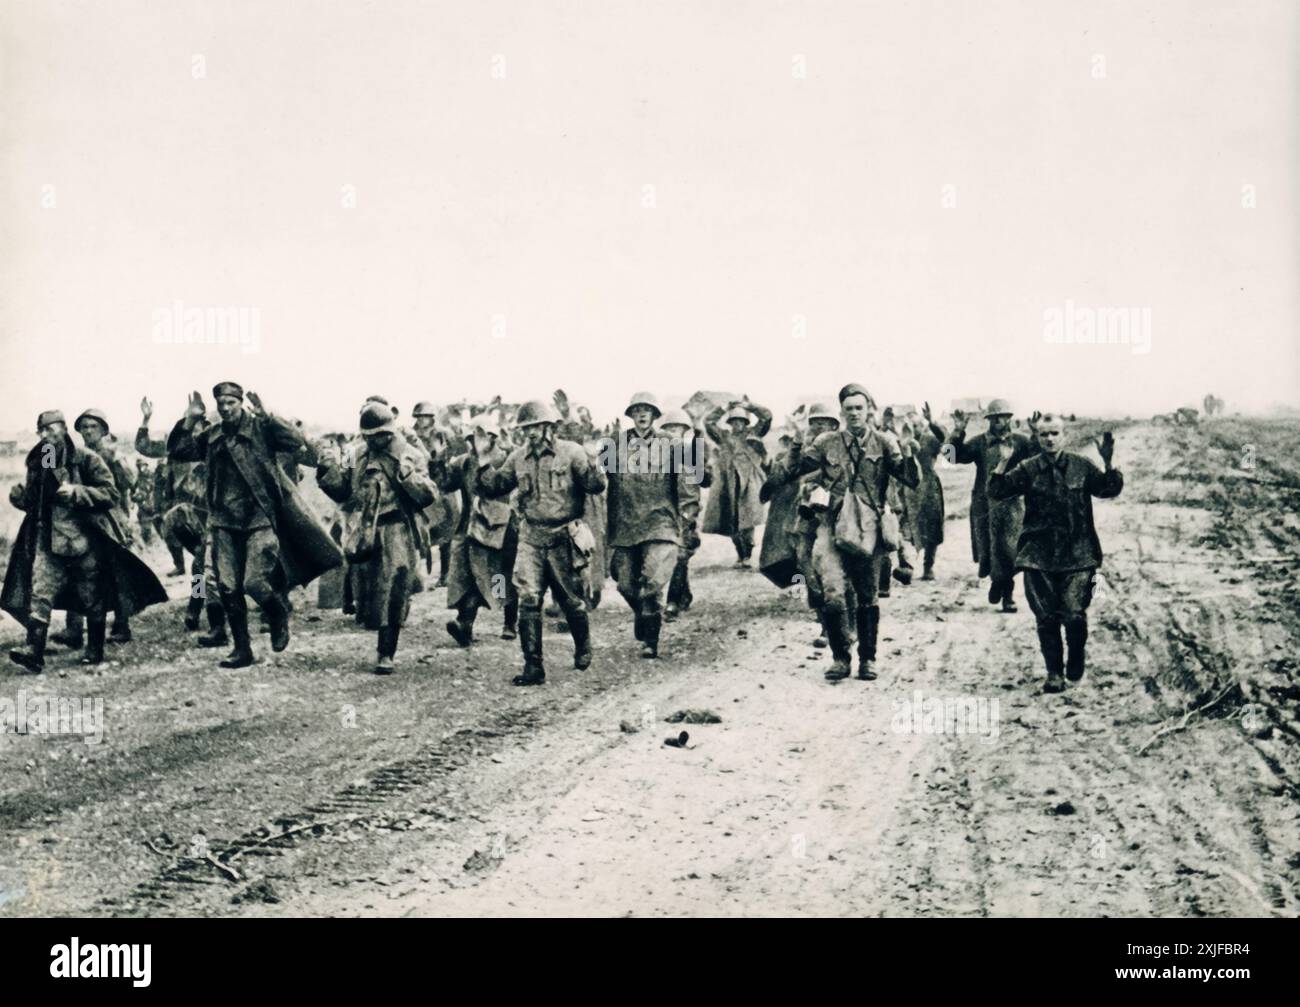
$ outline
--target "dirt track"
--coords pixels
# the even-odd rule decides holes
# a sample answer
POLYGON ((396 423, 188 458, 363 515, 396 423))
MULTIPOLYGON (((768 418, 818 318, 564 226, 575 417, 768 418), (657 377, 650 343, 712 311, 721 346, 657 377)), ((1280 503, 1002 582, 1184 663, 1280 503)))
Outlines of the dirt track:
POLYGON ((499 617, 486 616, 475 649, 458 651, 443 631, 442 591, 419 595, 392 680, 367 674, 374 639, 340 616, 300 607, 291 650, 245 670, 226 673, 181 638, 178 603, 140 618, 129 662, 90 676, 61 654, 41 680, 7 675, 4 691, 104 697, 108 722, 103 743, 6 735, 0 743, 0 914, 436 914, 1297 915, 1300 872, 1300 753, 1296 732, 1300 476, 1296 461, 1297 425, 1220 421, 1199 431, 1135 425, 1118 433, 1117 461, 1127 476, 1125 495, 1096 506, 1107 563, 1093 611, 1090 675, 1064 697, 1039 694, 1040 665, 1029 611, 1003 616, 986 603, 974 579, 963 512, 970 469, 946 469, 950 519, 935 581, 896 589, 884 607, 881 680, 828 686, 820 678, 829 656, 809 646, 816 629, 797 599, 777 591, 757 573, 732 570, 729 543, 711 538, 695 564, 696 608, 666 631, 663 660, 638 661, 626 608, 611 587, 593 621, 598 661, 587 674, 570 670, 571 643, 547 624, 548 686, 511 689, 518 645, 496 639, 499 617), (978 700, 987 718, 965 735, 914 729, 901 704, 921 698, 978 700), (716 711, 720 725, 668 725, 663 718, 686 707, 716 711), (1206 713, 1141 749, 1191 707, 1216 700, 1206 713), (662 745, 685 727, 689 748, 662 745))

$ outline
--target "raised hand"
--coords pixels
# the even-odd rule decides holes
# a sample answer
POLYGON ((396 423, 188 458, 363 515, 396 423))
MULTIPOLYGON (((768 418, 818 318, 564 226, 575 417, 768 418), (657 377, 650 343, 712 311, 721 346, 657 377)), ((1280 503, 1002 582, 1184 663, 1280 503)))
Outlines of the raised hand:
POLYGON ((927 423, 927 424, 933 422, 932 411, 929 403, 927 401, 923 403, 922 412, 922 416, 927 423))
POLYGON ((1105 431, 1096 441, 1097 450, 1108 470, 1110 469, 1114 450, 1114 438, 1111 431, 1105 431))
POLYGON ((150 399, 146 396, 141 399, 140 405, 140 409, 142 417, 142 425, 148 427, 153 411, 153 407, 150 399))
POLYGON ((255 416, 263 417, 267 414, 259 395, 255 392, 249 391, 246 395, 247 400, 252 411, 255 416))
POLYGON ((954 409, 952 413, 954 429, 959 432, 965 433, 968 420, 967 414, 962 409, 954 409))
POLYGON ((206 414, 206 409, 204 405, 201 393, 197 391, 191 391, 187 405, 186 416, 192 418, 203 418, 206 414))

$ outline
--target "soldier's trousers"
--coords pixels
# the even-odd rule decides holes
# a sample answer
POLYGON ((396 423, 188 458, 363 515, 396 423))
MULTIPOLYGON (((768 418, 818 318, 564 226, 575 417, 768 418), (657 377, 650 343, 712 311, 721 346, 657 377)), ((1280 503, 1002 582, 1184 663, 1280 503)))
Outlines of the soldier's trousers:
POLYGON ((1095 569, 1061 572, 1026 569, 1024 573, 1024 590, 1028 603, 1040 626, 1058 626, 1081 622, 1086 623, 1086 611, 1091 601, 1095 576, 1095 569))
POLYGON ((748 561, 752 555, 754 544, 754 530, 751 528, 742 530, 730 536, 737 553, 739 561, 748 561))
POLYGON ((555 602, 567 613, 586 610, 584 568, 574 566, 573 547, 566 530, 561 529, 553 535, 521 534, 513 571, 513 582, 518 595, 521 615, 532 613, 540 614, 544 594, 549 586, 555 602))
POLYGON ((636 614, 643 616, 658 615, 661 611, 663 593, 677 563, 678 547, 675 543, 666 541, 650 541, 627 547, 614 547, 612 571, 620 593, 636 614))
POLYGON ((832 528, 824 522, 817 530, 812 553, 812 558, 826 607, 847 611, 851 601, 856 595, 856 608, 878 606, 880 557, 863 558, 844 553, 834 545, 832 528))
POLYGON ((247 530, 212 528, 210 537, 211 561, 214 578, 223 604, 228 611, 241 611, 245 609, 244 594, 251 596, 258 605, 264 607, 279 600, 279 541, 273 529, 266 527, 247 530))
POLYGON ((29 618, 33 621, 49 624, 54 598, 66 589, 71 588, 75 594, 80 611, 90 618, 102 617, 104 613, 104 578, 102 564, 93 546, 80 556, 74 557, 55 556, 48 548, 38 547, 33 560, 31 598, 29 618))
POLYGON ((816 528, 811 528, 806 531, 800 532, 793 536, 797 572, 803 577, 808 608, 820 612, 825 600, 816 566, 813 560, 813 553, 816 537, 816 528))

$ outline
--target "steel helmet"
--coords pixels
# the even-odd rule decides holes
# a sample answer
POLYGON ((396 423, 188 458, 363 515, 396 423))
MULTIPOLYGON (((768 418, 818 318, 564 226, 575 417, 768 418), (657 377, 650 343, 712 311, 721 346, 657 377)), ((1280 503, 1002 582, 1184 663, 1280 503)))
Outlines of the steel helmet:
POLYGON ((485 412, 471 418, 471 436, 480 432, 496 436, 500 435, 500 424, 497 414, 492 412, 485 412))
POLYGON ((542 423, 557 423, 561 420, 552 404, 539 400, 533 400, 523 404, 518 411, 515 425, 521 428, 542 423))
POLYGON ((744 421, 747 425, 752 422, 749 412, 742 407, 738 406, 729 410, 724 416, 724 420, 729 422, 734 419, 739 419, 744 421))
POLYGON ((1007 400, 1000 398, 995 398, 988 403, 984 413, 985 418, 990 418, 994 416, 1001 415, 1011 416, 1014 412, 1010 404, 1007 400))
POLYGON ((418 402, 414 407, 412 413, 412 417, 419 417, 423 416, 436 417, 437 411, 433 403, 426 400, 418 402))
POLYGON ((91 408, 82 412, 76 419, 73 425, 73 430, 78 430, 81 424, 84 419, 93 419, 100 423, 103 427, 106 434, 110 431, 109 424, 106 415, 99 409, 91 408))
POLYGON ((831 406, 827 403, 823 402, 812 403, 807 412, 807 419, 810 421, 816 419, 824 419, 834 421, 837 427, 840 423, 840 417, 838 412, 831 406))
POLYGON ((367 437, 384 433, 396 433, 397 429, 394 412, 390 406, 377 402, 369 402, 361 412, 359 422, 360 432, 363 437, 367 437))
POLYGON ((643 391, 634 394, 624 412, 625 415, 630 417, 632 409, 637 406, 647 406, 653 409, 656 417, 662 416, 662 412, 656 396, 649 392, 643 391))
POLYGON ((680 426, 690 429, 694 429, 694 423, 690 416, 684 409, 674 408, 664 412, 659 416, 658 424, 661 428, 669 426, 680 426))

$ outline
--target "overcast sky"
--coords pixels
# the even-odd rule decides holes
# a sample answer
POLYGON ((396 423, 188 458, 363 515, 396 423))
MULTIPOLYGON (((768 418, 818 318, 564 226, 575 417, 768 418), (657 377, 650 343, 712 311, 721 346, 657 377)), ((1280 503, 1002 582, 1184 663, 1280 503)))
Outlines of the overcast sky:
POLYGON ((1300 401, 1300 33, 1295 2, 1025 0, 1019 3, 708 0, 460 0, 453 2, 229 0, 0 0, 0 349, 5 364, 0 429, 30 429, 40 408, 104 407, 118 430, 135 428, 141 394, 154 397, 160 426, 180 416, 186 391, 229 378, 260 391, 270 407, 317 422, 350 426, 365 395, 382 392, 408 412, 414 400, 548 396, 559 385, 606 416, 638 389, 683 395, 697 388, 742 390, 777 407, 860 380, 884 403, 1004 395, 1019 407, 1140 415, 1197 401, 1211 389, 1242 410, 1300 401), (159 343, 185 309, 244 308, 259 321, 256 346, 159 343), (1123 307, 1139 322, 1126 346, 1061 343, 1061 332, 1123 307))

